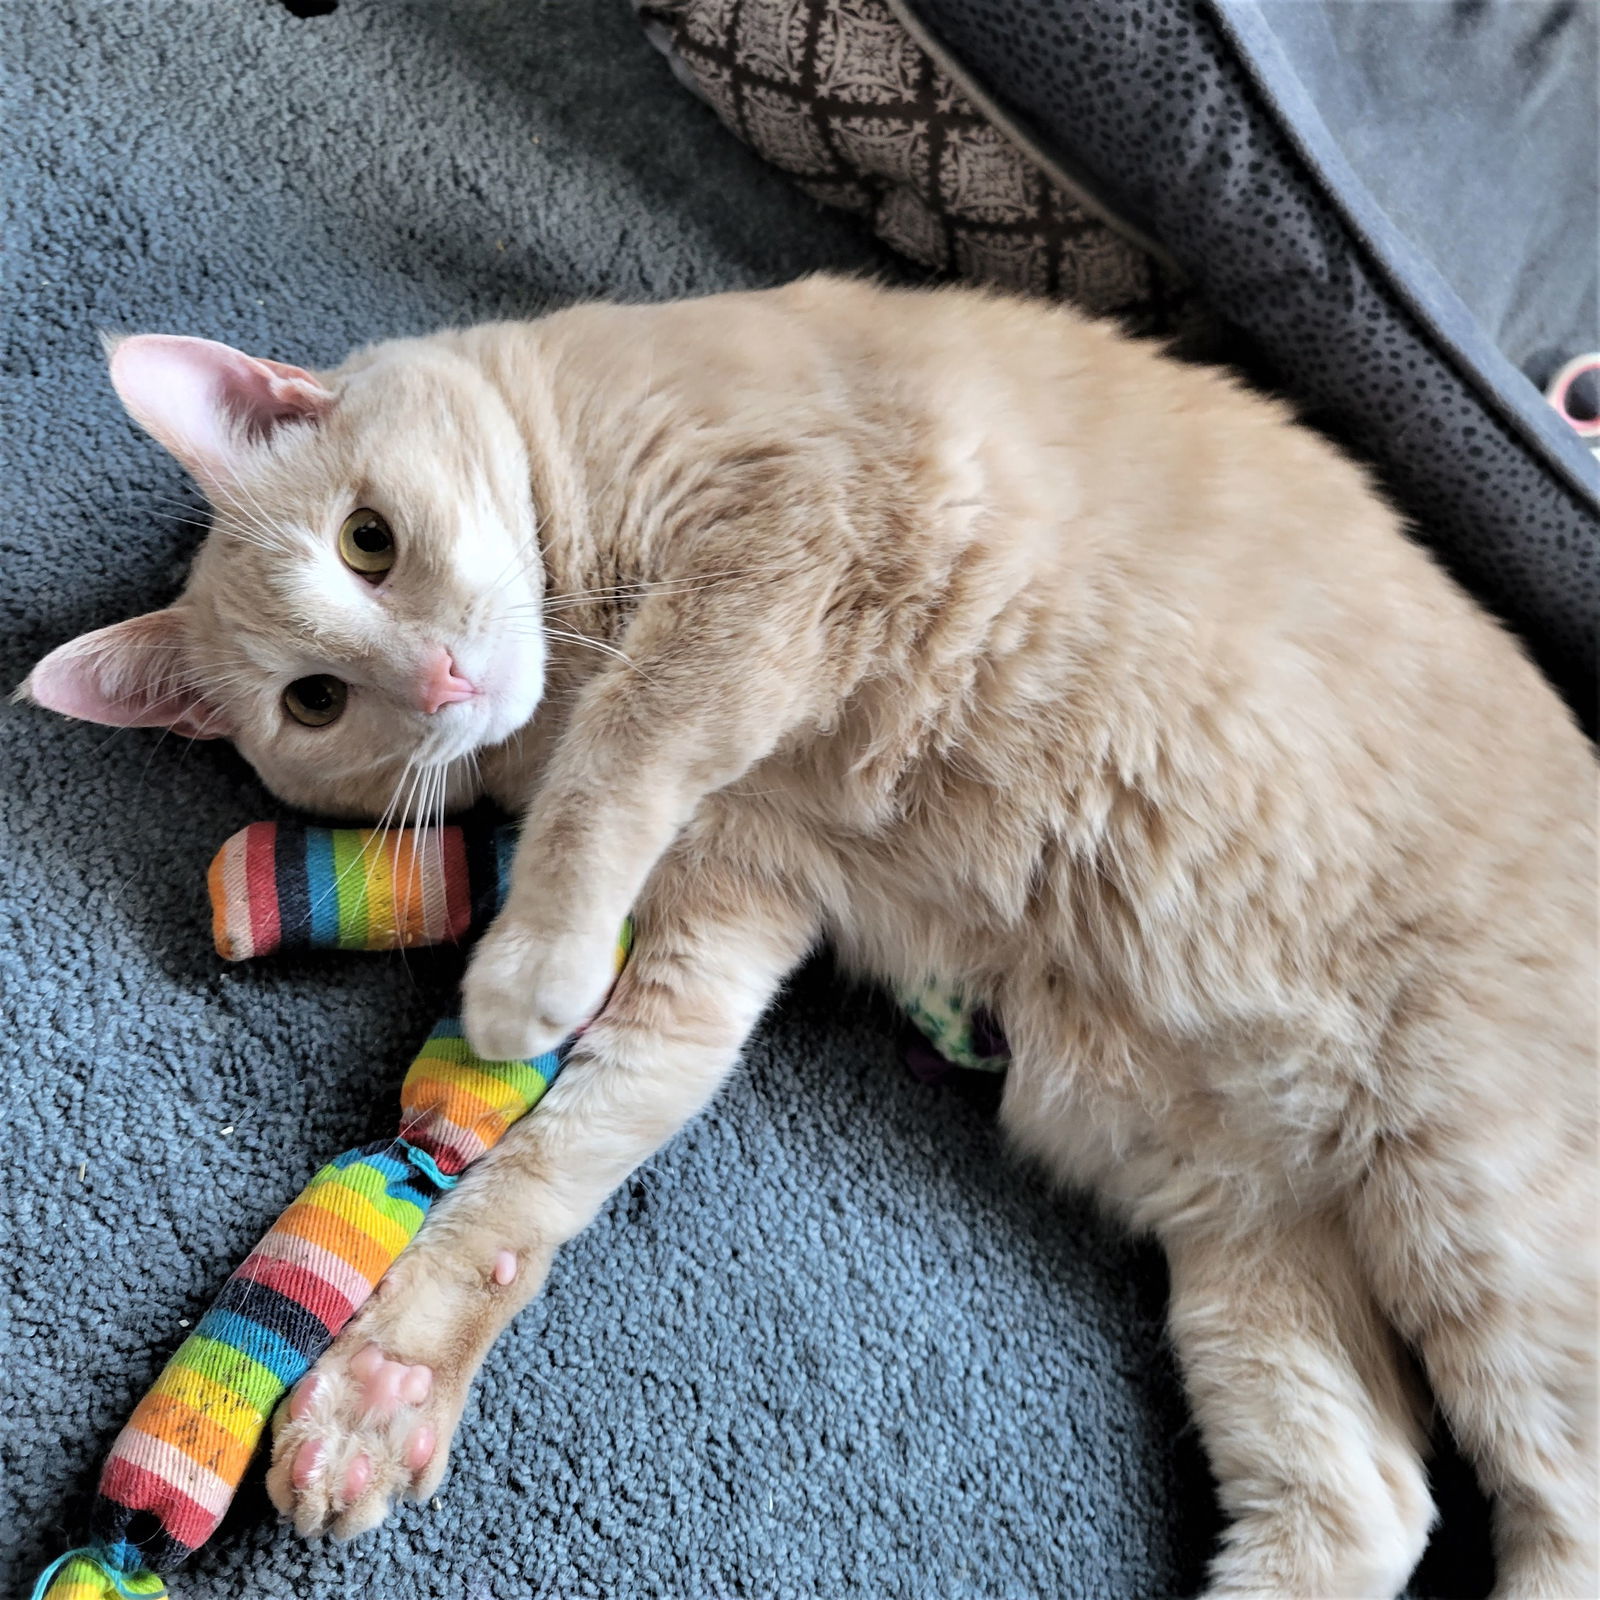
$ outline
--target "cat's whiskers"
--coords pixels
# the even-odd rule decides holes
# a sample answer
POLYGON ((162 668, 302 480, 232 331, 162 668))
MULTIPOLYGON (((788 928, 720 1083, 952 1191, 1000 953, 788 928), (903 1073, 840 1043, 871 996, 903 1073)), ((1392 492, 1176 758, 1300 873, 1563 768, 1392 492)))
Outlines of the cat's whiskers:
POLYGON ((106 704, 119 707, 138 700, 159 699, 168 693, 185 686, 192 680, 192 674, 175 671, 175 664, 170 661, 164 665, 161 674, 152 679, 143 680, 125 693, 105 697, 106 704))
POLYGON ((259 536, 236 527, 224 527, 217 530, 222 537, 228 538, 243 544, 247 544, 268 553, 275 553, 281 549, 281 545, 275 544, 259 536))
POLYGON ((209 508, 203 505, 197 506, 191 501, 159 494, 151 497, 156 503, 156 515, 209 532, 211 525, 210 518, 202 519, 209 508))
POLYGON ((186 646, 155 641, 139 641, 131 643, 113 638, 82 646, 85 654, 94 657, 109 653, 122 655, 136 651, 152 653, 189 654, 186 646))
POLYGON ((229 473, 234 498, 226 508, 212 507, 214 524, 224 515, 231 516, 265 534, 274 532, 273 519, 255 498, 237 470, 229 473))
POLYGON ((423 776, 425 768, 413 756, 407 759, 406 767, 410 775, 410 779, 400 813, 400 828, 404 830, 418 825, 418 819, 413 817, 413 808, 423 776))
MULTIPOLYGON (((107 705, 122 706, 133 701, 153 697, 158 698, 163 694, 179 686, 184 680, 177 670, 177 664, 169 660, 154 679, 137 683, 134 688, 122 694, 105 697, 107 705)), ((95 755, 101 754, 115 738, 138 724, 119 724, 112 727, 112 732, 95 746, 95 755)), ((148 644, 144 648, 182 655, 187 654, 177 647, 148 644)), ((102 643, 94 647, 97 654, 110 646, 102 643)), ((163 730, 162 738, 171 730, 163 730)))
POLYGON ((245 512, 235 506, 213 523, 213 531, 272 553, 280 553, 291 547, 291 542, 282 526, 273 526, 262 518, 245 512))
POLYGON ((236 471, 232 474, 235 487, 247 504, 253 525, 269 534, 275 533, 278 527, 271 514, 256 497, 242 475, 236 471))
POLYGON ((545 631, 551 637, 599 651, 619 661, 654 687, 659 687, 657 681, 620 648, 608 642, 596 639, 573 630, 561 628, 546 624, 545 631))
MULTIPOLYGON (((210 709, 200 724, 201 732, 200 737, 186 736, 184 746, 179 755, 180 764, 188 756, 196 744, 201 742, 218 712, 226 711, 242 700, 241 696, 214 696, 208 693, 206 697, 208 706, 215 701, 214 709, 210 709)), ((139 780, 141 787, 147 779, 153 763, 164 744, 174 731, 172 726, 162 728, 157 738, 151 746, 139 780)))
POLYGON ((259 682, 268 676, 257 664, 246 657, 236 656, 220 658, 216 664, 218 670, 214 674, 206 674, 207 680, 220 682, 255 678, 259 682))
POLYGON ((387 844, 391 832, 398 831, 390 824, 399 800, 401 786, 416 760, 413 754, 407 758, 393 789, 388 803, 379 818, 375 830, 382 844, 387 844))
MULTIPOLYGON (((405 833, 405 818, 403 813, 395 819, 396 806, 399 802, 401 786, 416 763, 416 755, 414 751, 406 760, 387 805, 377 825, 381 845, 387 848, 391 834, 405 833)), ((406 944, 401 942, 400 949, 401 959, 409 974, 409 952, 406 944)), ((421 871, 421 864, 414 859, 413 873, 421 871)))
POLYGON ((281 524, 276 522, 255 496, 237 469, 230 469, 228 473, 235 498, 228 508, 228 516, 243 525, 230 527, 220 519, 213 520, 213 528, 222 530, 246 543, 252 544, 270 553, 280 553, 291 546, 292 541, 281 524))
POLYGON ((216 704, 220 709, 228 710, 238 706, 247 706, 256 703, 260 684, 253 673, 239 673, 211 680, 207 686, 204 697, 207 702, 216 704))
MULTIPOLYGON (((473 604, 472 611, 476 613, 505 588, 518 574, 519 567, 525 569, 530 555, 519 547, 494 579, 483 590, 473 604)), ((534 547, 531 558, 535 563, 538 559, 538 538, 543 525, 543 519, 536 516, 533 534, 534 547)))
MULTIPOLYGON (((381 848, 386 838, 384 822, 381 818, 379 824, 369 831, 361 849, 335 877, 333 881, 314 903, 313 910, 318 910, 335 898, 350 874, 359 867, 365 869, 370 853, 381 848)), ((393 793, 396 797, 408 771, 412 771, 415 761, 414 756, 407 759, 393 793)), ((387 818, 393 806, 394 796, 382 817, 387 818)), ((412 786, 414 790, 416 780, 413 774, 412 786)))
POLYGON ((448 762, 433 769, 433 779, 430 797, 429 825, 433 830, 432 842, 435 858, 435 869, 439 878, 443 880, 445 868, 443 830, 448 777, 452 764, 448 762))
POLYGON ((628 583, 589 589, 551 592, 541 602, 545 610, 557 610, 592 601, 619 600, 639 595, 691 593, 723 580, 740 578, 778 569, 788 563, 771 562, 758 565, 659 579, 643 579, 628 583))
MULTIPOLYGON (((200 675, 192 670, 187 649, 183 646, 142 641, 133 646, 123 645, 122 650, 135 648, 154 654, 165 654, 169 658, 153 678, 142 681, 122 694, 106 696, 106 704, 119 707, 140 700, 158 700, 164 695, 184 687, 200 687, 200 675)), ((205 699, 216 703, 218 709, 226 710, 246 699, 242 695, 212 692, 227 689, 254 676, 253 670, 241 670, 206 679, 205 699)), ((97 754, 107 748, 114 738, 134 725, 117 725, 96 747, 97 754)), ((163 743, 173 729, 163 728, 146 763, 146 773, 163 743)), ((92 646, 93 653, 98 654, 115 647, 113 641, 92 646)), ((241 657, 237 659, 245 669, 251 665, 241 657)))
MULTIPOLYGON (((207 534, 253 546, 268 552, 277 552, 285 547, 274 529, 250 516, 235 505, 215 513, 205 529, 207 534)), ((191 519, 176 519, 197 527, 202 526, 191 519)))
POLYGON ((443 881, 445 869, 443 829, 449 772, 455 764, 454 758, 441 762, 418 764, 411 791, 407 798, 407 813, 415 796, 417 809, 416 828, 424 833, 417 848, 424 852, 431 847, 434 854, 433 870, 439 881, 443 881))
MULTIPOLYGON (((107 697, 107 704, 119 706, 134 700, 147 698, 153 690, 157 696, 169 689, 177 687, 180 681, 172 671, 170 662, 163 670, 163 675, 154 679, 152 683, 142 683, 125 694, 107 697)), ((110 734, 96 745, 94 754, 98 757, 118 735, 125 733, 138 724, 115 725, 110 734)), ((164 728, 152 749, 145 768, 146 773, 156 751, 170 732, 170 728, 164 728)))
POLYGON ((159 516, 168 521, 199 530, 203 533, 209 534, 213 525, 208 522, 202 522, 190 517, 179 516, 169 511, 158 512, 159 516))

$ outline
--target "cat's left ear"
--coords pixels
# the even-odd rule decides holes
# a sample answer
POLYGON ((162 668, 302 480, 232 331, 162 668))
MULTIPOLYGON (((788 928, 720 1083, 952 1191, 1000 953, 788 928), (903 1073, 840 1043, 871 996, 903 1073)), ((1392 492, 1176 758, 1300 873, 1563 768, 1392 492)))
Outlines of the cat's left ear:
POLYGON ((220 342, 179 336, 142 335, 107 341, 111 380, 129 414, 176 457, 204 487, 225 489, 238 480, 242 462, 251 449, 284 424, 320 420, 336 398, 307 370, 247 355, 220 342))

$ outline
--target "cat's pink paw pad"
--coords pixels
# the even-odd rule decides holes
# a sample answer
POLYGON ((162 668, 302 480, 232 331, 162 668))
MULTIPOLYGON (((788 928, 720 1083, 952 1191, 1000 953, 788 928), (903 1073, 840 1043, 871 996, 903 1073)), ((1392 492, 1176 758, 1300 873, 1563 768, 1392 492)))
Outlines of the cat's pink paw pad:
POLYGON ((509 1250, 500 1250, 496 1256, 492 1274, 495 1282, 502 1286, 508 1286, 515 1280, 518 1269, 518 1262, 516 1254, 509 1250))
POLYGON ((344 1495, 347 1503, 352 1503, 360 1499, 372 1482, 373 1474, 373 1466, 370 1457, 365 1454, 358 1454, 346 1469, 344 1483, 344 1495))
POLYGON ((296 1386, 290 1399, 290 1417, 297 1421, 303 1420, 315 1404, 317 1399, 322 1380, 313 1373, 296 1386))
MULTIPOLYGON (((432 1385, 432 1370, 425 1365, 400 1362, 387 1358, 376 1344, 368 1343, 349 1363, 349 1373, 363 1385, 364 1409, 369 1416, 381 1418, 393 1415, 401 1404, 418 1405, 427 1399, 432 1385)), ((291 1415, 297 1415, 291 1406, 291 1415)))
POLYGON ((419 1426, 411 1436, 406 1446, 404 1459, 407 1466, 414 1472, 419 1471, 428 1464, 433 1454, 436 1438, 435 1430, 429 1425, 425 1423, 419 1426))
POLYGON ((386 1365, 386 1360, 380 1347, 374 1342, 369 1341, 350 1360, 348 1370, 354 1376, 364 1381, 370 1380, 386 1365))
POLYGON ((345 1357, 337 1343, 315 1370, 297 1385, 275 1419, 273 1461, 266 1486, 275 1505, 305 1535, 329 1532, 347 1539, 379 1523, 396 1497, 430 1495, 444 1466, 444 1453, 438 1448, 441 1417, 453 1422, 455 1408, 438 1390, 433 1369, 427 1364, 395 1360, 376 1341, 366 1340, 345 1357))

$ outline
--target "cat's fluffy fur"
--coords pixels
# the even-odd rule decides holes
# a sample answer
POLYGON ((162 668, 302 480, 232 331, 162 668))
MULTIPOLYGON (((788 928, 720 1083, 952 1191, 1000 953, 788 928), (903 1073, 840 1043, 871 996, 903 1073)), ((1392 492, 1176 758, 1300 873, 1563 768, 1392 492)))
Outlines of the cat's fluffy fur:
POLYGON ((1496 1501, 1501 1595, 1595 1595, 1596 768, 1586 740, 1517 647, 1408 539, 1360 470, 1265 399, 1060 310, 961 291, 909 293, 816 279, 783 290, 648 308, 603 307, 378 347, 319 377, 276 366, 188 384, 183 351, 135 340, 118 383, 134 412, 197 471, 218 519, 176 609, 56 653, 33 681, 46 703, 231 731, 277 790, 314 809, 381 815, 414 757, 441 799, 483 788, 528 815, 508 903, 468 970, 465 1019, 480 1051, 507 1057, 547 1046, 601 1002, 615 926, 635 907, 636 956, 545 1103, 472 1171, 319 1369, 321 1383, 280 1426, 270 1489, 302 1528, 360 1531, 400 1492, 431 1493, 470 1378, 489 1344, 612 1187, 709 1100, 783 978, 820 938, 871 976, 954 981, 1000 1014, 1014 1054, 1001 1116, 1020 1147, 1160 1238, 1172 1259, 1171 1331, 1230 1522, 1211 1577, 1217 1595, 1393 1595, 1419 1557, 1433 1516, 1399 1341, 1407 1342, 1496 1501), (383 590, 364 590, 329 553, 341 519, 360 505, 384 512, 401 555, 383 590), (486 680, 485 698, 429 716, 406 702, 418 649, 442 642, 486 680), (350 1363, 367 1344, 433 1371, 427 1400, 370 1411, 350 1363), (287 675, 332 672, 356 685, 342 725, 288 728, 278 702, 287 675), (442 1444, 417 1471, 419 1420, 442 1444))

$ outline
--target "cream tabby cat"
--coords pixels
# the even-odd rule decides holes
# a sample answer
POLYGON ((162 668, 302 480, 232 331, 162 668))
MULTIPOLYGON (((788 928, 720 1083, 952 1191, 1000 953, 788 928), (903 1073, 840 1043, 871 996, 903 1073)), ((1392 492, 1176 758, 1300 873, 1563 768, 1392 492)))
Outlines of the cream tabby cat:
POLYGON ((206 488, 216 521, 174 606, 63 645, 28 680, 39 703, 82 718, 232 737, 275 792, 315 812, 394 818, 488 794, 527 815, 509 898, 466 975, 466 1030, 491 1058, 544 1050, 602 1005, 619 918, 637 912, 636 957, 546 1101, 473 1171, 278 1418, 270 1493, 303 1532, 369 1529, 398 1494, 432 1494, 471 1379, 487 1348, 611 1189, 709 1101, 785 977, 820 939, 874 977, 956 982, 1000 1013, 1014 1053, 1002 1118, 1020 1147, 1160 1238, 1172 1261, 1171 1331, 1230 1522, 1211 1574, 1216 1595, 1393 1595, 1420 1556, 1433 1515, 1400 1342, 1417 1350, 1438 1401, 1497 1501, 1500 1595, 1596 1595, 1596 768, 1586 740, 1521 652, 1410 541, 1358 469, 1268 401, 1063 311, 957 290, 911 293, 818 279, 780 290, 648 308, 596 307, 374 347, 317 376, 202 341, 141 336, 113 347, 111 376, 130 411, 206 488))

